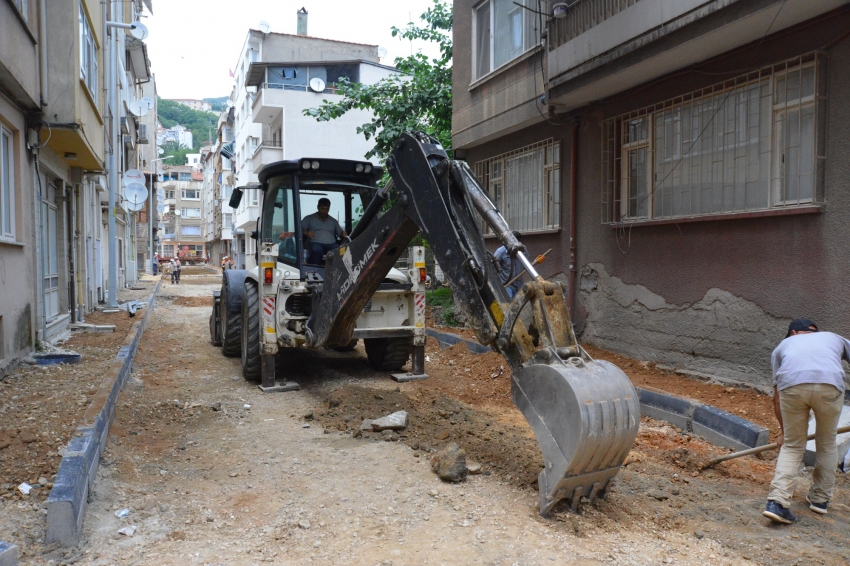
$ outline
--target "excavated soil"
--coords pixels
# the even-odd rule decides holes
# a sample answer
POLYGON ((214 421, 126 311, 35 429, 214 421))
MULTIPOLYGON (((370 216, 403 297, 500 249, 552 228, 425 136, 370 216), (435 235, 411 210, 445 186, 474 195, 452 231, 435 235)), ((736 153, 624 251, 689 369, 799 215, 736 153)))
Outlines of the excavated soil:
MULTIPOLYGON (((0 539, 22 544, 25 563, 138 564, 627 564, 842 564, 850 560, 847 535, 850 518, 848 478, 840 474, 829 516, 811 514, 803 502, 810 471, 800 478, 793 508, 800 521, 791 528, 776 527, 760 515, 776 456, 741 458, 699 473, 700 463, 722 450, 664 423, 642 418, 640 435, 606 500, 582 506, 575 515, 560 505, 548 520, 537 515, 536 477, 542 463, 537 443, 523 417, 510 401, 509 370, 498 354, 472 355, 463 344, 443 350, 429 339, 426 364, 429 380, 398 384, 368 366, 361 343, 353 352, 287 351, 284 377, 302 384, 302 391, 265 395, 241 378, 240 360, 225 358, 208 341, 209 306, 199 306, 217 285, 164 285, 137 355, 134 374, 121 397, 78 549, 48 548, 39 541, 38 513, 24 500, 0 503, 0 539), (427 463, 434 449, 456 441, 483 470, 457 485, 439 482, 427 463), (411 415, 408 428, 395 434, 360 433, 360 422, 403 409, 411 415), (118 534, 119 528, 136 526, 133 536, 118 534), (120 519, 113 513, 124 508, 130 515, 120 519)), ((594 350, 594 357, 611 356, 637 384, 656 387, 723 407, 747 410, 747 417, 771 427, 769 398, 692 379, 594 350)))

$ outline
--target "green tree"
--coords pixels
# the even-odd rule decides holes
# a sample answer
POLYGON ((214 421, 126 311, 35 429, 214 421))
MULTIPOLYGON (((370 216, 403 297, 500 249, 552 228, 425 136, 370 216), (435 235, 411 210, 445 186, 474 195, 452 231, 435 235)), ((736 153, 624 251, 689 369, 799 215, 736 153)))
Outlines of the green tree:
POLYGON ((399 135, 405 131, 422 130, 436 137, 447 151, 451 148, 452 39, 452 8, 443 0, 434 0, 434 5, 419 17, 425 23, 418 26, 411 22, 403 29, 392 27, 392 35, 411 40, 424 40, 437 43, 440 51, 439 58, 430 58, 420 52, 407 57, 396 58, 395 66, 402 73, 387 77, 372 85, 354 83, 342 78, 336 87, 344 97, 340 102, 324 101, 320 107, 303 110, 305 115, 314 117, 319 121, 328 121, 339 117, 353 109, 370 110, 374 116, 370 122, 358 127, 357 132, 375 141, 375 148, 366 154, 367 159, 377 155, 382 161, 390 154, 399 135))
POLYGON ((193 148, 178 148, 175 143, 163 145, 164 152, 161 157, 171 155, 175 156, 167 162, 172 165, 182 165, 186 163, 185 154, 190 153, 197 153, 201 146, 214 140, 216 135, 218 117, 215 113, 197 111, 176 102, 159 98, 158 103, 158 120, 167 129, 179 124, 187 128, 193 134, 193 148))

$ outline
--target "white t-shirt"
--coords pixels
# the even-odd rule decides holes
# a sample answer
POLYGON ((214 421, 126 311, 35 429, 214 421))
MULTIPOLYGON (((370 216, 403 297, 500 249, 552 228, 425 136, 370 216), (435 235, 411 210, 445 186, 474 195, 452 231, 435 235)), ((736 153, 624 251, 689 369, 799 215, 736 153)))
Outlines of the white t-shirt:
POLYGON ((773 384, 780 390, 796 385, 803 384, 823 383, 833 385, 841 391, 845 389, 842 359, 850 361, 850 341, 836 334, 829 332, 815 332, 790 336, 783 340, 772 353, 773 384))

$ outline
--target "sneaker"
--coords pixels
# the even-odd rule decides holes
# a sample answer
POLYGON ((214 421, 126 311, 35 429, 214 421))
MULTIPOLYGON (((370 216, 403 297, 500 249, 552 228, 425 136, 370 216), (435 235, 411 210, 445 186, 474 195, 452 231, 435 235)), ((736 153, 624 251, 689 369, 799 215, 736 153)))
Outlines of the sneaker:
POLYGON ((790 524, 796 522, 797 518, 787 508, 783 507, 775 501, 769 500, 765 510, 762 514, 777 523, 790 524))
POLYGON ((809 496, 807 494, 806 499, 807 503, 809 503, 809 509, 816 513, 821 514, 827 514, 827 510, 829 501, 821 503, 816 503, 810 500, 809 496))

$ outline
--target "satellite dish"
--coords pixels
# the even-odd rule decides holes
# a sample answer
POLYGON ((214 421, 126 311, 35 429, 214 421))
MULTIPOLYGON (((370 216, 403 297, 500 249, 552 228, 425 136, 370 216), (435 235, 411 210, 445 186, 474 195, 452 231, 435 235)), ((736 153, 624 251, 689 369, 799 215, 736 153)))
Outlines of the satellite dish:
POLYGON ((132 182, 125 187, 125 197, 127 205, 127 209, 130 211, 138 211, 143 208, 148 196, 148 190, 142 183, 132 182))
POLYGON ((325 88, 325 83, 320 77, 315 77, 310 80, 309 85, 313 91, 321 93, 325 88))
POLYGON ((182 213, 181 210, 177 209, 175 209, 174 212, 175 215, 179 217, 182 213))
POLYGON ((269 33, 270 29, 270 25, 267 21, 263 20, 264 21, 260 21, 259 26, 261 31, 265 34, 269 33))
POLYGON ((378 54, 379 60, 384 58, 388 52, 386 48, 382 47, 379 46, 378 50, 378 54))
POLYGON ((149 33, 147 27, 139 21, 137 21, 132 24, 134 26, 129 30, 132 36, 139 40, 144 40, 148 37, 149 33))
POLYGON ((153 99, 149 97, 144 97, 138 100, 143 103, 147 106, 149 110, 154 108, 155 104, 155 103, 153 99))
POLYGON ((128 109, 134 116, 139 117, 143 117, 148 113, 149 109, 146 103, 145 103, 140 100, 134 100, 128 104, 128 109))
POLYGON ((161 148, 157 148, 158 154, 159 155, 161 155, 165 153, 165 151, 164 149, 160 147, 161 148))
POLYGON ((140 170, 136 169, 130 169, 125 172, 123 176, 123 183, 125 187, 134 184, 140 184, 143 188, 145 181, 145 177, 144 173, 140 170))

